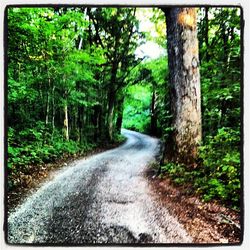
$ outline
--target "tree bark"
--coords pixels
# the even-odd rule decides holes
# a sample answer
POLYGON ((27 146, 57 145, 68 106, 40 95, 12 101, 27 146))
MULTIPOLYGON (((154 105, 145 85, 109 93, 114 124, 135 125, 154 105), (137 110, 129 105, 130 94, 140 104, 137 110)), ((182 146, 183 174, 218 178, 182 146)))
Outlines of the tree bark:
POLYGON ((171 111, 173 116, 172 120, 173 134, 172 133, 173 145, 171 160, 173 161, 191 165, 195 163, 198 151, 198 145, 201 140, 201 111, 200 88, 199 60, 198 55, 198 45, 196 21, 196 10, 193 8, 168 8, 163 10, 166 16, 167 26, 168 55, 169 73, 170 95, 171 111))

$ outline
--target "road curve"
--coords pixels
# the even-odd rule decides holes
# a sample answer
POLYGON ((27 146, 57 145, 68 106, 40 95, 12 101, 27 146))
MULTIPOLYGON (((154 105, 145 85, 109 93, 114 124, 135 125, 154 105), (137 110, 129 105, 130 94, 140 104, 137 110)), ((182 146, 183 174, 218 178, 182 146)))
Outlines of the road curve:
POLYGON ((9 243, 18 244, 69 244, 76 245, 101 243, 116 244, 130 243, 134 244, 153 243, 191 243, 192 239, 174 217, 170 216, 166 208, 162 207, 152 195, 148 182, 143 174, 150 162, 154 161, 159 147, 159 140, 136 132, 123 129, 122 133, 127 137, 126 143, 115 149, 81 160, 76 161, 72 166, 68 166, 56 172, 55 177, 43 185, 13 212, 8 217, 7 238, 9 243))

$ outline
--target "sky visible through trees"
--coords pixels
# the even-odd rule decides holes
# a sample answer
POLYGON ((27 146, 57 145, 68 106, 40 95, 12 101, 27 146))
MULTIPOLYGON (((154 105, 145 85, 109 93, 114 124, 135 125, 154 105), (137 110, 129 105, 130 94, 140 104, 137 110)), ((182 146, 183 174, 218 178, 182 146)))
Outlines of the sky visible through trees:
POLYGON ((21 185, 23 176, 29 175, 34 166, 40 166, 57 160, 64 155, 80 154, 105 144, 124 140, 120 133, 122 127, 159 137, 165 146, 164 159, 161 168, 161 176, 169 175, 178 186, 187 182, 192 183, 195 192, 202 195, 205 201, 215 199, 235 209, 240 207, 240 190, 241 101, 241 12, 239 8, 214 7, 194 8, 172 10, 159 8, 107 8, 71 7, 27 8, 9 6, 6 11, 8 25, 7 34, 7 69, 8 105, 7 121, 8 127, 8 190, 13 190, 21 185), (192 112, 199 108, 200 116, 192 112))

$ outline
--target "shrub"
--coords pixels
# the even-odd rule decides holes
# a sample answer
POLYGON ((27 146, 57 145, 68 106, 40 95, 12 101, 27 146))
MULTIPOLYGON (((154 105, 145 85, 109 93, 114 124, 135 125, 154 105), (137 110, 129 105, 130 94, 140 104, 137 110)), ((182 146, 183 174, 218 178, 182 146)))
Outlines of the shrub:
POLYGON ((240 202, 240 137, 239 131, 227 128, 218 129, 218 133, 214 137, 210 136, 206 138, 204 145, 200 146, 199 157, 200 155, 200 163, 198 167, 194 169, 191 169, 181 164, 169 163, 162 167, 162 175, 167 174, 171 177, 176 184, 184 184, 188 182, 192 184, 196 192, 202 194, 203 199, 206 201, 213 199, 219 200, 234 208, 239 208, 240 202))

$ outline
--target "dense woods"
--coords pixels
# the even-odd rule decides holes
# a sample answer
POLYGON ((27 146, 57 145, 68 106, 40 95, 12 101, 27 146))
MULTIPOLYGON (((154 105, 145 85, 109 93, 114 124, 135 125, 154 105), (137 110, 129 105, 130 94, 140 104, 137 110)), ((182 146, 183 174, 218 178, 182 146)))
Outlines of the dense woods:
POLYGON ((17 8, 9 7, 6 12, 8 25, 7 30, 7 68, 8 110, 7 115, 8 137, 8 189, 12 191, 18 184, 19 180, 13 177, 18 173, 29 174, 32 170, 32 166, 45 164, 56 160, 64 155, 74 155, 110 143, 124 140, 120 134, 122 127, 160 137, 164 145, 163 158, 160 176, 169 175, 178 186, 191 182, 195 192, 202 195, 204 200, 216 199, 236 209, 240 207, 241 87, 241 31, 240 22, 241 14, 239 8, 217 8, 211 7, 199 8, 97 8, 83 7, 17 8), (143 45, 149 46, 152 42, 163 52, 154 57, 138 52, 143 45), (143 21, 149 28, 142 28, 143 21))

